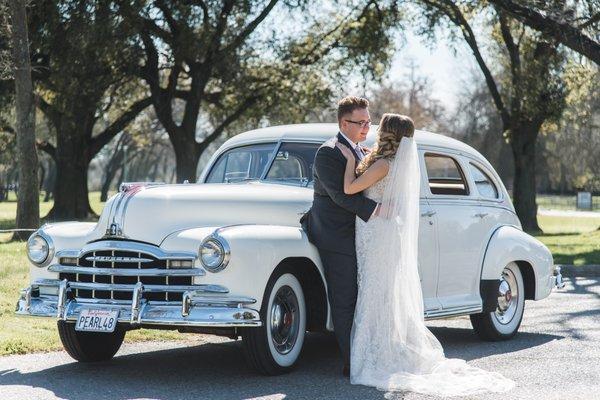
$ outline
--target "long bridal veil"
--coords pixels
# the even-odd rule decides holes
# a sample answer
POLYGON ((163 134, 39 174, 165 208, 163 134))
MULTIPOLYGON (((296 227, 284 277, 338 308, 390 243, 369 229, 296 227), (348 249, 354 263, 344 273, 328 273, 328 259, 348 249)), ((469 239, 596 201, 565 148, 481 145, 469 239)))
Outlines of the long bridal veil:
POLYGON ((368 245, 365 252, 361 257, 370 273, 361 273, 359 265, 359 292, 352 336, 352 355, 351 382, 371 386, 387 391, 410 391, 432 395, 447 396, 468 395, 487 391, 502 392, 514 388, 514 382, 497 373, 487 371, 468 365, 463 359, 446 359, 440 343, 424 324, 423 298, 417 264, 418 246, 420 174, 417 147, 414 139, 405 137, 401 141, 398 151, 391 164, 382 198, 382 215, 369 221, 368 245))

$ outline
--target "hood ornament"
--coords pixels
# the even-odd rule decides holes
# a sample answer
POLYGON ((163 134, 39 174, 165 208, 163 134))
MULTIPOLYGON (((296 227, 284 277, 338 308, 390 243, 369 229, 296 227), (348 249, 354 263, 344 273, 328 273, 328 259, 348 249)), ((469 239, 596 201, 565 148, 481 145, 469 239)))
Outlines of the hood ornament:
POLYGON ((122 229, 121 228, 117 223, 114 222, 110 224, 110 225, 107 229, 105 235, 105 237, 123 237, 122 229))

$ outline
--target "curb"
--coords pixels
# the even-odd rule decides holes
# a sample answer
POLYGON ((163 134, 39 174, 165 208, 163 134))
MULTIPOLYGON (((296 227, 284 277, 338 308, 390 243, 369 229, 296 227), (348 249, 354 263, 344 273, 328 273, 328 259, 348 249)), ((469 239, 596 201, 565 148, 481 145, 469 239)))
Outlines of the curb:
POLYGON ((585 265, 578 265, 578 266, 566 264, 556 264, 561 268, 561 272, 563 276, 570 277, 600 277, 600 265, 591 264, 585 265))

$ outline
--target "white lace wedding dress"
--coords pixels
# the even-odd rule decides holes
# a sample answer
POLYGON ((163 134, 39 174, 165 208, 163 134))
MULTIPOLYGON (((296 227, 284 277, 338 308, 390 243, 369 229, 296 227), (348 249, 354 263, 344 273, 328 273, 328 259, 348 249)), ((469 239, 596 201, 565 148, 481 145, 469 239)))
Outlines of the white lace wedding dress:
POLYGON ((417 248, 419 213, 419 183, 420 177, 415 139, 403 138, 395 159, 391 163, 388 175, 366 191, 365 196, 383 204, 384 216, 371 218, 367 224, 357 217, 356 226, 356 240, 358 271, 358 296, 351 338, 351 383, 372 386, 384 391, 409 391, 432 395, 445 396, 469 395, 486 391, 502 392, 514 388, 514 382, 497 373, 485 371, 467 364, 463 359, 446 359, 441 344, 425 325, 422 293, 417 264, 417 248))

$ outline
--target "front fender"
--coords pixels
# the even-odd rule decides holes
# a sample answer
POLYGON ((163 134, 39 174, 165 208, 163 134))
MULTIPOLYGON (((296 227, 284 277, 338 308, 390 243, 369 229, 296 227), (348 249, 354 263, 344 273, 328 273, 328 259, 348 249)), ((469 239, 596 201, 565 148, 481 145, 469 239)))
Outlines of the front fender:
POLYGON ((297 227, 268 225, 236 225, 228 227, 212 228, 195 228, 176 232, 166 238, 160 246, 165 249, 176 250, 197 251, 200 244, 205 238, 217 230, 219 235, 227 241, 230 247, 231 256, 227 267, 220 272, 212 273, 207 271, 206 275, 196 278, 195 283, 207 283, 223 285, 229 289, 232 294, 251 297, 257 300, 256 308, 260 308, 265 288, 274 269, 286 258, 306 258, 311 260, 317 267, 324 282, 324 275, 317 249, 308 241, 305 233, 297 227))
POLYGON ((501 226, 494 233, 490 239, 485 253, 481 279, 499 279, 503 269, 510 262, 524 261, 531 265, 535 279, 535 295, 534 300, 539 300, 548 296, 552 290, 553 282, 553 259, 552 255, 547 247, 537 239, 513 226, 501 226))

